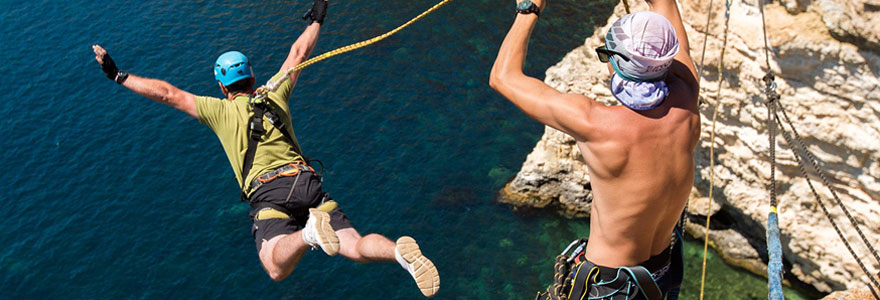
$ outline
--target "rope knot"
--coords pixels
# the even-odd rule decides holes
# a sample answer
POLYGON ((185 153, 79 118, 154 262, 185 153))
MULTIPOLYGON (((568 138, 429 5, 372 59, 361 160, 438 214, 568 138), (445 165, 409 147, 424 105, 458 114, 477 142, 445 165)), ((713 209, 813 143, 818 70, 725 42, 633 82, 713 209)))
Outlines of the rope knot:
POLYGON ((774 80, 775 80, 775 76, 771 73, 767 73, 762 79, 765 83, 765 87, 763 90, 767 98, 767 103, 779 100, 780 96, 776 92, 777 85, 774 80))

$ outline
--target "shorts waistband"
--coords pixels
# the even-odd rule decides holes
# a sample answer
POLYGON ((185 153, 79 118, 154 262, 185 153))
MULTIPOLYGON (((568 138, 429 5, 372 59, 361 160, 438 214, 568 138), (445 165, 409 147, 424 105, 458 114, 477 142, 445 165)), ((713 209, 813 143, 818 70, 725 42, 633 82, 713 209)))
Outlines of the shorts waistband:
POLYGON ((307 165, 301 161, 296 162, 288 164, 267 172, 259 176, 252 181, 250 188, 251 192, 256 191, 260 186, 264 184, 272 181, 280 176, 284 176, 288 177, 297 176, 301 172, 307 171, 314 173, 314 169, 307 165))
MULTIPOLYGON (((671 249, 667 247, 660 253, 637 265, 644 267, 651 273, 655 275, 665 268, 671 264, 671 249)), ((596 265, 599 269, 600 277, 604 279, 607 278, 613 278, 617 276, 618 268, 614 268, 596 265)))

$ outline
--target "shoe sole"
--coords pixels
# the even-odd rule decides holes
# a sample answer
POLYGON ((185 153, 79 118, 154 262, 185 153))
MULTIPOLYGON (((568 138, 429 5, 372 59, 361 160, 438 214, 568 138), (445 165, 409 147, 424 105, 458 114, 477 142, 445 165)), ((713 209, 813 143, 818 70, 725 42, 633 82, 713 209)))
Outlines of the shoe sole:
POLYGON ((310 215, 315 218, 315 229, 320 240, 319 246, 328 256, 335 256, 339 250, 339 241, 338 237, 330 224, 330 218, 329 213, 313 208, 309 210, 310 215))
POLYGON ((440 287, 440 280, 439 273, 433 262, 422 254, 418 245, 414 239, 407 236, 403 236, 396 241, 398 252, 406 261, 412 265, 413 271, 412 276, 421 292, 426 297, 431 297, 437 294, 440 287))

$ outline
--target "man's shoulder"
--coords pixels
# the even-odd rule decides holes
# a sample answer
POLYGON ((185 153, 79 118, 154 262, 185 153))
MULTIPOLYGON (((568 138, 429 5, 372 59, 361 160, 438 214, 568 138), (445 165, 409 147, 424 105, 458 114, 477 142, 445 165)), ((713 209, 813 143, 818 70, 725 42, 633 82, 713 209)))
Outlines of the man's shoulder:
POLYGON ((247 114, 248 112, 247 108, 248 104, 247 99, 240 99, 241 97, 237 98, 232 101, 215 97, 205 96, 196 96, 195 101, 199 120, 203 123, 209 124, 214 123, 216 124, 229 122, 238 118, 230 118, 229 115, 247 114))
POLYGON ((197 108, 204 107, 204 108, 211 107, 224 106, 227 102, 231 102, 217 97, 200 95, 196 95, 194 99, 196 104, 197 108))

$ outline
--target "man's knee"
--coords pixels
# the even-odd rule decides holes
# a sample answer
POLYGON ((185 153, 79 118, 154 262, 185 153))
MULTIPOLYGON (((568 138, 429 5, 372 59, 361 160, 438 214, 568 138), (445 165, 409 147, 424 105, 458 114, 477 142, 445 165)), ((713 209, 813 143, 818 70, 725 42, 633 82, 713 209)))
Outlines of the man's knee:
POLYGON ((350 260, 359 263, 365 263, 369 261, 366 258, 362 256, 359 250, 360 245, 359 245, 363 238, 354 228, 346 228, 336 231, 340 241, 340 249, 339 253, 350 260))
POLYGON ((285 273, 276 268, 270 271, 270 269, 266 268, 267 273, 273 281, 278 282, 283 281, 291 273, 289 272, 285 273))
POLYGON ((272 280, 278 282, 284 280, 293 270, 293 266, 289 270, 285 270, 275 263, 273 258, 274 254, 274 248, 285 235, 281 235, 274 237, 268 241, 264 240, 262 243, 261 248, 258 254, 262 265, 267 274, 269 275, 272 280))

